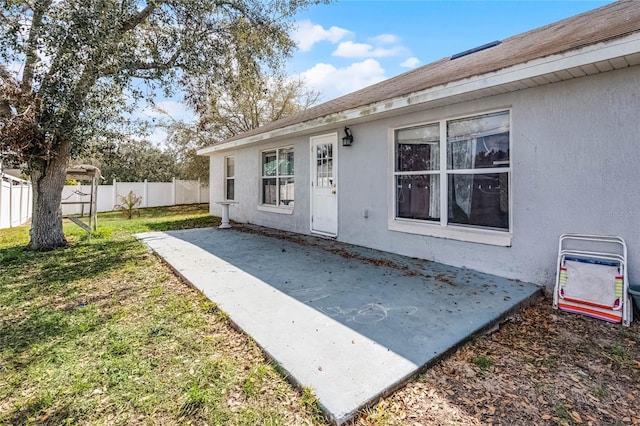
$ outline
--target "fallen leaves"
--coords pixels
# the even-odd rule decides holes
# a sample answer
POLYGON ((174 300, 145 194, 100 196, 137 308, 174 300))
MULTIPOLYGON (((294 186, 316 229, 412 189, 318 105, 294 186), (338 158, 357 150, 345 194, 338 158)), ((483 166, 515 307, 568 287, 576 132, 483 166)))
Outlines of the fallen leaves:
MULTIPOLYGON (((629 328, 551 309, 551 301, 547 299, 523 310, 501 326, 499 330, 460 347, 455 353, 432 367, 417 381, 410 383, 386 400, 389 408, 403 413, 407 420, 399 424, 420 425, 514 425, 518 424, 563 425, 640 424, 640 345, 636 344, 640 330, 640 324, 636 322, 629 328), (607 351, 613 347, 623 350, 627 358, 625 362, 612 362, 607 351)), ((380 424, 362 418, 352 424, 358 426, 380 424)))
POLYGON ((572 411, 570 414, 571 417, 576 423, 581 424, 583 423, 582 417, 580 415, 577 411, 572 411))

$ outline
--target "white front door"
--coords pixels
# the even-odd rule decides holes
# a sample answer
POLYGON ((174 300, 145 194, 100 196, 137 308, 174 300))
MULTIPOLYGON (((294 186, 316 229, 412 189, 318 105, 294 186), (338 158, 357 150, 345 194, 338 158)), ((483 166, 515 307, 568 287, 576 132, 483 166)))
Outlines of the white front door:
POLYGON ((331 236, 337 236, 337 192, 338 188, 337 181, 337 134, 333 134, 311 137, 311 231, 315 233, 331 236))

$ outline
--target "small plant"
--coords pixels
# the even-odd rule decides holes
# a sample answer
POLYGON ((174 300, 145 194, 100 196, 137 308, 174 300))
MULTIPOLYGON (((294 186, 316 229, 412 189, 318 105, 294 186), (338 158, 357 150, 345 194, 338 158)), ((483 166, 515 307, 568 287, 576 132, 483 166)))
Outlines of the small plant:
POLYGON ((257 396, 259 393, 259 388, 263 381, 267 375, 267 369, 266 365, 262 364, 252 369, 244 383, 244 390, 245 394, 249 397, 257 396))
POLYGON ((312 388, 303 387, 302 392, 301 403, 303 407, 305 407, 315 421, 319 421, 324 417, 320 408, 319 401, 312 388))
POLYGON ((119 194, 117 197, 120 203, 115 205, 113 209, 123 211, 127 219, 131 219, 133 214, 133 213, 137 213, 138 217, 140 216, 140 211, 136 208, 141 202, 143 197, 137 196, 132 190, 125 196, 119 194))
POLYGON ((605 357, 614 363, 620 365, 624 364, 624 362, 628 360, 628 356, 627 352, 624 347, 618 344, 614 344, 606 347, 603 353, 604 357, 605 357))
POLYGON ((204 407, 207 401, 207 395, 205 389, 202 388, 199 383, 195 382, 191 382, 186 388, 186 401, 183 405, 180 410, 180 414, 184 416, 191 416, 204 407))
POLYGON ((472 360, 472 363, 478 367, 482 372, 487 372, 494 364, 494 362, 492 358, 486 355, 477 355, 479 356, 475 356, 472 360))
POLYGON ((565 421, 569 419, 569 411, 567 407, 562 403, 558 403, 554 408, 555 414, 560 420, 564 420, 565 421))
POLYGON ((363 418, 366 419, 367 423, 373 426, 387 426, 397 424, 404 424, 398 412, 391 407, 388 401, 383 399, 373 408, 365 410, 363 414, 363 418))
POLYGON ((601 400, 604 400, 609 394, 609 390, 607 386, 603 384, 601 384, 595 388, 593 392, 596 397, 601 400))

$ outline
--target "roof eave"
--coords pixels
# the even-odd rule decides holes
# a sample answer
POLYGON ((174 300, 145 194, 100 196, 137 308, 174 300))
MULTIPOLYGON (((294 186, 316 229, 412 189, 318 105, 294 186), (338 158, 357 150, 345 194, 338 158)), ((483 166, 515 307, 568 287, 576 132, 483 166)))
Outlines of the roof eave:
POLYGON ((523 63, 496 71, 467 78, 389 99, 339 112, 239 139, 206 147, 197 151, 198 155, 212 155, 217 152, 229 150, 260 143, 269 140, 309 133, 331 126, 341 125, 347 123, 369 121, 384 115, 396 115, 410 107, 423 106, 448 98, 455 101, 464 95, 497 87, 508 88, 500 93, 519 90, 514 83, 621 57, 633 56, 635 65, 640 64, 640 33, 634 33, 627 36, 591 45, 523 63))

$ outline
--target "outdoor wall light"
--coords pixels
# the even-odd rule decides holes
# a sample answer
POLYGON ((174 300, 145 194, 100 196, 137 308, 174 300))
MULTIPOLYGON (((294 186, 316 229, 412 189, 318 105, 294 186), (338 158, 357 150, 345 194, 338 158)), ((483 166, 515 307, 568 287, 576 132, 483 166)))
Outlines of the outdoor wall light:
POLYGON ((354 139, 351 132, 350 128, 346 127, 344 128, 345 136, 342 138, 343 146, 351 146, 353 142, 354 139))

